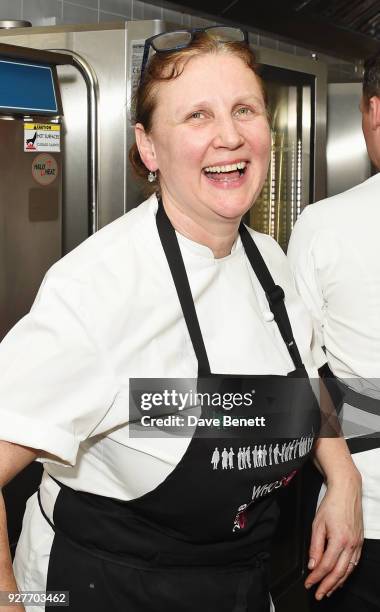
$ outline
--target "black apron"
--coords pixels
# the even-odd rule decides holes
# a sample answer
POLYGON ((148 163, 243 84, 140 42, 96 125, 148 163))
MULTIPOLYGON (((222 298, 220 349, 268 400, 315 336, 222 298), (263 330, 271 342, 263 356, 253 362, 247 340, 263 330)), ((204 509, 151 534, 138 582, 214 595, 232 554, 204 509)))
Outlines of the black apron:
MULTIPOLYGON (((161 203, 157 215, 157 227, 172 275, 199 366, 199 388, 234 392, 255 390, 255 405, 251 408, 235 406, 228 412, 235 417, 252 417, 268 409, 279 419, 276 431, 287 430, 288 437, 255 440, 255 430, 246 427, 230 429, 197 428, 182 459, 164 481, 153 490, 136 499, 124 501, 74 490, 61 483, 53 514, 55 532, 48 569, 47 590, 69 590, 71 611, 144 612, 269 612, 268 563, 270 542, 279 516, 275 493, 288 484, 309 455, 319 427, 319 409, 296 345, 284 303, 284 291, 275 284, 253 240, 243 224, 238 228, 246 254, 264 290, 278 326, 296 368, 287 376, 247 376, 211 373, 206 351, 177 237, 161 203), (280 416, 283 405, 289 405, 286 421, 280 416)), ((207 407, 200 416, 215 415, 219 410, 207 407)))

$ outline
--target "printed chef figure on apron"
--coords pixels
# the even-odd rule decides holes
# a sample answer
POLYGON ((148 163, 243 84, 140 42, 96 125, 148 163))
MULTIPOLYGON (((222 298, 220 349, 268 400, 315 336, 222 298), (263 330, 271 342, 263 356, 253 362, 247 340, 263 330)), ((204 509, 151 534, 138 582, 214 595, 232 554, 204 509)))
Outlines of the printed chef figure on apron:
MULTIPOLYGON (((254 393, 251 407, 234 405, 227 413, 234 417, 273 416, 272 432, 278 443, 305 440, 308 447, 284 461, 254 463, 252 454, 247 461, 247 451, 252 452, 257 441, 265 451, 273 441, 264 439, 268 432, 258 435, 254 428, 241 427, 227 428, 197 427, 185 453, 175 469, 153 490, 132 501, 122 501, 73 490, 62 484, 54 511, 55 538, 50 558, 47 590, 62 590, 68 582, 75 585, 70 594, 70 609, 77 611, 87 609, 94 611, 110 609, 110 601, 115 601, 113 610, 127 609, 122 603, 128 601, 128 612, 153 611, 159 609, 168 612, 192 612, 196 609, 211 612, 255 611, 269 612, 270 604, 267 574, 270 542, 276 523, 278 512, 274 494, 289 483, 307 457, 319 425, 319 408, 311 388, 294 339, 284 303, 284 293, 274 282, 253 240, 244 225, 240 226, 240 236, 248 259, 264 290, 275 319, 295 366, 295 370, 287 376, 270 375, 266 376, 222 374, 211 373, 206 351, 177 237, 161 201, 156 218, 159 235, 170 269, 198 363, 198 391, 221 394, 254 393), (244 469, 238 469, 237 457, 239 450, 245 456, 244 469), (222 469, 224 448, 230 459, 230 469, 222 469), (80 583, 74 576, 80 566, 80 583), (86 564, 81 555, 87 551, 86 564)), ((201 417, 223 416, 223 410, 202 406, 201 417)))

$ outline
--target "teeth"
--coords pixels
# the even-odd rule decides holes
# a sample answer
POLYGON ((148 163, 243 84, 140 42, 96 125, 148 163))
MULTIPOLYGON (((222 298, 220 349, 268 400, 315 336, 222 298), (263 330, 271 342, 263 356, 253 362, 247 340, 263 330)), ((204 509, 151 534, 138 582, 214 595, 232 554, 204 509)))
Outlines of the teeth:
POLYGON ((207 167, 203 170, 206 171, 204 172, 211 173, 230 172, 238 170, 244 170, 247 165, 247 163, 242 161, 237 163, 228 165, 220 166, 213 166, 207 167))

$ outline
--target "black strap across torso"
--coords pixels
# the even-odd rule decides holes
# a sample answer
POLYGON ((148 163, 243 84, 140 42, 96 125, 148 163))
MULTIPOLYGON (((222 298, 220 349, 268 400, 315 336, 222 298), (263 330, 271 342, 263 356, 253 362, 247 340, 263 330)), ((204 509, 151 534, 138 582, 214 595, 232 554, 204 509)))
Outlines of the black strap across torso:
MULTIPOLYGON (((165 211, 161 198, 158 198, 159 205, 156 217, 157 226, 160 238, 170 269, 193 346, 198 362, 198 372, 201 377, 211 374, 210 366, 197 315, 188 278, 175 231, 165 211)), ((239 228, 239 232, 246 255, 265 293, 269 306, 289 353, 296 368, 303 368, 302 360, 294 338, 284 301, 284 293, 282 288, 275 283, 252 237, 242 222, 239 228)))
MULTIPOLYGON (((380 400, 361 394, 344 384, 342 380, 338 379, 332 371, 326 362, 323 366, 318 369, 319 376, 324 380, 338 414, 341 413, 344 403, 350 404, 351 406, 376 415, 380 415, 380 400)), ((374 431, 374 432, 345 439, 351 454, 355 454, 380 448, 380 431, 374 431)), ((325 347, 321 347, 326 351, 325 347)))

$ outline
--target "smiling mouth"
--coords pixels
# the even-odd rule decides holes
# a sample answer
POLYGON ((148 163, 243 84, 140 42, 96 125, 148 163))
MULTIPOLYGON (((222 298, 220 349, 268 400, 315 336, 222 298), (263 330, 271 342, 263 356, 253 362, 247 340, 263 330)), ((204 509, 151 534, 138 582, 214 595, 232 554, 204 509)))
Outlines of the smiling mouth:
POLYGON ((218 182, 225 181, 233 181, 237 180, 244 175, 248 166, 248 162, 242 161, 236 163, 217 166, 210 166, 203 168, 202 172, 210 179, 218 182))

